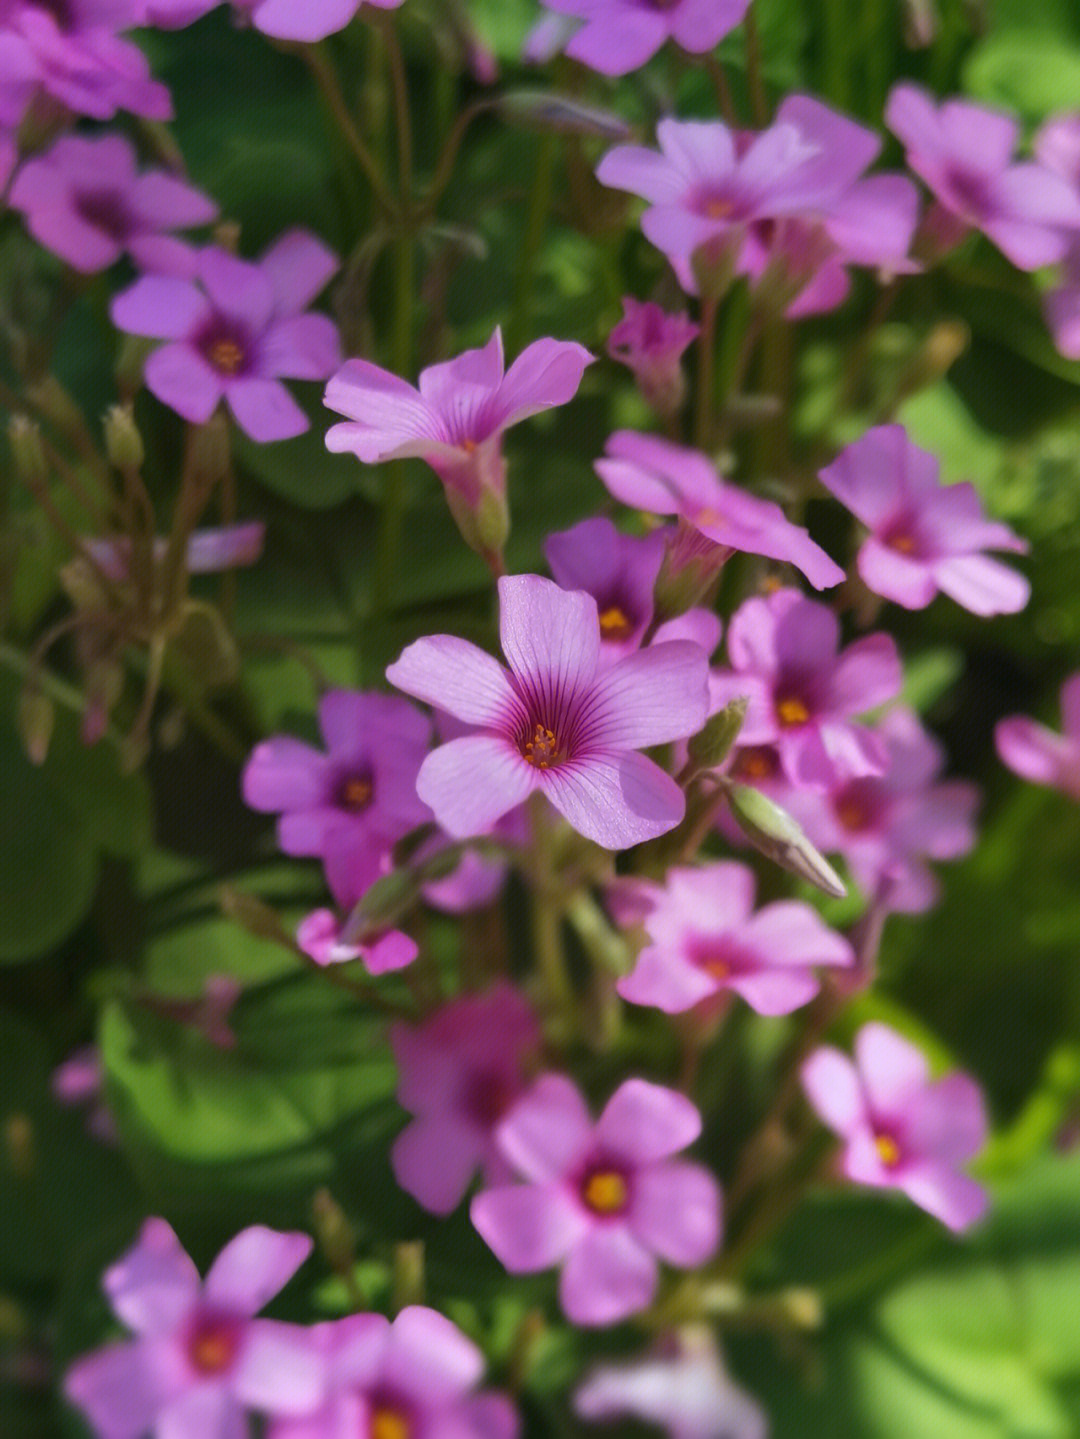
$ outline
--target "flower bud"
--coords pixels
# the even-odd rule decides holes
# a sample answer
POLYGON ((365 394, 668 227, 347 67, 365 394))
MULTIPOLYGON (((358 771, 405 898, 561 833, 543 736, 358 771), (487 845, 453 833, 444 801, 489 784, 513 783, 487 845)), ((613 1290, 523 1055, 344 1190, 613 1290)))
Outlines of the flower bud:
POLYGON ((728 703, 722 710, 710 717, 703 729, 689 740, 687 748, 689 760, 697 771, 717 768, 723 763, 735 742, 744 722, 749 700, 744 696, 739 696, 728 703))
POLYGON ((617 114, 594 106, 582 104, 566 96, 554 95, 546 91, 520 90, 503 93, 494 108, 499 115, 510 122, 541 131, 596 136, 607 140, 624 141, 632 135, 631 127, 617 114))
POLYGON ((104 430, 106 450, 110 462, 120 471, 139 471, 145 461, 145 452, 141 436, 135 424, 131 405, 113 405, 107 411, 104 418, 104 430))
POLYGON ((15 414, 9 421, 8 436, 16 472, 21 480, 31 489, 39 488, 47 484, 50 472, 37 423, 25 415, 15 414))
POLYGON ((356 1234, 343 1209, 328 1189, 324 1187, 315 1192, 312 1202, 312 1218, 317 1242, 331 1269, 340 1274, 351 1272, 356 1257, 356 1234))
POLYGON ((406 870, 394 870, 376 880, 365 892, 343 925, 339 939, 342 944, 351 945, 361 943, 395 925, 396 921, 415 900, 419 891, 416 876, 406 870))
POLYGON ((734 818, 753 845, 782 868, 802 878, 833 897, 844 898, 848 891, 837 873, 811 842, 798 824, 789 814, 759 791, 740 785, 731 785, 728 790, 728 799, 734 818))
POLYGON ((19 698, 17 719, 19 732, 29 759, 35 765, 43 764, 47 756, 55 724, 55 709, 52 701, 39 690, 31 688, 22 691, 19 698))

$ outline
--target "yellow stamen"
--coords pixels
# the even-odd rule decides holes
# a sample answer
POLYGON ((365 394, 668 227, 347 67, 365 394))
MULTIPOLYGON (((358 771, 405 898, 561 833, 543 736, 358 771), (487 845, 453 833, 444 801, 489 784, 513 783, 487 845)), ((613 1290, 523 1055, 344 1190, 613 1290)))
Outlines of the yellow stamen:
POLYGON ((838 806, 837 815, 841 823, 846 829, 854 831, 863 828, 866 822, 866 815, 862 808, 853 801, 845 801, 838 806))
POLYGON ((412 1427, 408 1419, 397 1410, 379 1407, 372 1412, 370 1423, 370 1439, 410 1439, 412 1427))
POLYGON ((611 606, 600 612, 599 621, 602 636, 609 639, 623 639, 631 632, 632 627, 629 619, 623 610, 617 606, 611 606))
POLYGON ((236 1339, 232 1331, 224 1327, 211 1327, 196 1334, 189 1347, 189 1357, 195 1369, 201 1373, 208 1375, 220 1373, 231 1365, 236 1351, 236 1339))
POLYGON ((244 351, 236 341, 230 338, 222 338, 217 340, 210 346, 209 357, 212 364, 220 371, 226 374, 234 374, 238 372, 244 363, 245 357, 244 351))
POLYGON ((545 770, 559 761, 560 757, 557 737, 552 730, 540 724, 535 724, 532 738, 525 743, 522 749, 523 757, 533 766, 545 770))
POLYGON ((875 1137, 874 1143, 882 1162, 889 1167, 895 1166, 900 1160, 900 1149, 896 1141, 890 1136, 886 1134, 880 1134, 875 1137))
POLYGON ((583 1189, 583 1198, 590 1209, 601 1214, 612 1214, 624 1209, 628 1196, 628 1190, 624 1177, 616 1171, 596 1171, 588 1177, 583 1189))
POLYGON ((724 522, 722 515, 712 506, 704 506, 694 514, 693 522, 698 528, 709 527, 715 528, 722 526, 724 522))
POLYGON ((346 808, 356 810, 362 810, 370 804, 373 794, 373 786, 369 780, 361 776, 352 776, 341 786, 340 797, 342 805, 346 808))
POLYGON ((782 725, 792 727, 806 723, 810 717, 809 710, 803 701, 794 697, 788 697, 779 701, 776 706, 777 714, 782 725))
POLYGON ((904 533, 900 533, 889 540, 890 547, 903 554, 910 554, 914 553, 917 547, 916 540, 910 534, 904 533))
POLYGON ((718 219, 725 218, 732 212, 733 204, 731 200, 723 197, 713 197, 706 201, 703 208, 705 216, 712 219, 718 219))

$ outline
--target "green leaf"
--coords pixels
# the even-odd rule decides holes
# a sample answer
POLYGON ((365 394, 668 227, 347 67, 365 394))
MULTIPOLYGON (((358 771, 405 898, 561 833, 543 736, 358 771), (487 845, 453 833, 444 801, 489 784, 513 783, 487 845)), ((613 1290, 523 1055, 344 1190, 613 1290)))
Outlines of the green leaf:
POLYGON ((964 86, 971 96, 990 105, 1017 111, 1031 122, 1039 122, 1054 113, 1074 109, 1080 88, 1080 47, 1041 25, 1037 28, 999 30, 983 39, 971 53, 964 68, 964 86))

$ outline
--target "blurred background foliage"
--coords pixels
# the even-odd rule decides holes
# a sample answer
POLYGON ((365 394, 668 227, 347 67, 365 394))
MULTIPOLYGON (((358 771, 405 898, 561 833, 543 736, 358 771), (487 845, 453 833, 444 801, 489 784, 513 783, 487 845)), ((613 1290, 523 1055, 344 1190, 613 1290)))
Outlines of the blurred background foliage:
MULTIPOLYGON (((223 913, 221 883, 266 900, 291 922, 321 898, 317 866, 277 861, 270 823, 243 810, 237 789, 240 759, 258 738, 277 729, 313 734, 312 676, 289 646, 302 646, 335 684, 378 684, 385 662, 420 632, 490 635, 488 575, 457 537, 435 477, 419 462, 405 467, 406 545, 385 593, 369 585, 384 475, 326 451, 318 386, 296 387, 314 422, 309 435, 266 447, 238 440, 239 513, 268 521, 265 558, 234 581, 242 677, 183 722, 161 705, 158 742, 144 769, 124 774, 109 741, 87 750, 62 706, 46 763, 30 765, 15 729, 21 655, 66 608, 55 577, 66 552, 15 484, 3 496, 21 529, 0 653, 0 1429, 10 1439, 80 1431, 51 1392, 53 1368, 102 1337, 98 1275, 149 1211, 167 1216, 201 1263, 243 1223, 310 1226, 313 1191, 328 1185, 357 1228, 366 1302, 387 1302, 393 1238, 425 1240, 429 1299, 483 1341, 502 1376, 523 1316, 550 1293, 548 1278, 502 1286, 500 1269, 461 1216, 435 1222, 395 1188, 386 1151, 402 1120, 381 1018, 347 992, 309 980, 290 952, 223 913), (79 1043, 99 1043, 122 1147, 105 1147, 51 1097, 50 1073, 79 1043), (219 1049, 146 998, 192 1000, 220 972, 239 980, 235 1049, 219 1049)), ((1041 319, 1036 285, 978 241, 942 270, 898 285, 886 322, 859 340, 877 297, 864 277, 840 312, 794 327, 793 463, 812 468, 903 398, 895 413, 952 477, 973 479, 991 511, 1031 539, 1032 602, 1021 615, 984 623, 940 598, 927 612, 884 614, 911 670, 911 697, 948 747, 951 771, 983 786, 980 846, 946 873, 942 905, 925 917, 889 920, 877 987, 858 1012, 897 1020, 985 1084, 997 1131, 982 1170, 999 1197, 992 1221, 960 1245, 919 1214, 878 1194, 815 1198, 745 1274, 752 1291, 806 1289, 819 1297, 824 1324, 733 1323, 732 1366, 772 1414, 778 1439, 1068 1439, 1080 1430, 1080 807, 1005 774, 991 748, 994 721, 1020 709, 1055 725, 1057 686, 1080 662, 1080 367, 1055 352, 1041 319), (914 383, 943 325, 962 341, 948 372, 914 383)), ((619 199, 590 179, 603 140, 545 136, 485 114, 474 123, 434 222, 418 236, 421 283, 410 378, 429 360, 484 341, 501 322, 512 353, 539 333, 580 340, 600 355, 623 293, 675 295, 619 199)), ((220 200, 248 255, 297 222, 318 231, 347 261, 330 299, 353 352, 390 364, 387 249, 366 191, 327 123, 303 63, 216 12, 186 31, 144 37, 153 66, 175 95, 174 135, 194 181, 220 200)), ((878 128, 887 89, 901 76, 1017 111, 1027 129, 1080 102, 1080 10, 1072 0, 940 0, 932 43, 913 47, 900 0, 755 0, 766 81, 773 96, 806 90, 878 128)), ((625 372, 601 358, 572 405, 510 433, 511 570, 541 570, 543 536, 609 504, 590 466, 612 428, 649 422, 625 372)), ((55 319, 53 364, 91 421, 115 400, 118 338, 106 318, 115 275, 68 286, 7 216, 0 244, 5 323, 32 333, 55 319)), ((400 13, 423 177, 458 107, 487 93, 443 63, 430 38, 438 0, 410 0, 400 13)), ((714 95, 703 71, 660 58, 640 76, 610 84, 556 64, 554 84, 608 106, 646 132, 660 111, 711 115, 714 95)), ((533 1434, 573 1434, 562 1397, 586 1354, 618 1351, 627 1335, 576 1337, 557 1326, 542 1335, 525 1405, 533 1434)), ((746 1055, 705 1097, 718 1169, 760 1105, 779 1022, 752 1021, 746 1055)), ((367 135, 393 155, 384 66, 363 26, 330 41, 367 135)), ((537 11, 531 0, 472 0, 468 11, 501 65, 501 85, 547 83, 516 58, 537 11)), ((166 513, 176 480, 181 424, 144 393, 136 405, 151 484, 166 513)), ((741 35, 721 47, 741 113, 748 114, 741 35)), ((839 556, 831 508, 811 503, 809 524, 839 556)), ((324 1266, 316 1300, 331 1314, 348 1302, 324 1266)), ((457 930, 433 919, 428 942, 451 964, 457 930)), ((664 1069, 663 1038, 647 1026, 631 1038, 664 1069)), ((308 1314, 302 1281, 287 1294, 280 1313, 308 1314)), ((583 1057, 612 1076, 620 1057, 583 1057)), ((736 442, 744 462, 754 457, 754 433, 736 442)))

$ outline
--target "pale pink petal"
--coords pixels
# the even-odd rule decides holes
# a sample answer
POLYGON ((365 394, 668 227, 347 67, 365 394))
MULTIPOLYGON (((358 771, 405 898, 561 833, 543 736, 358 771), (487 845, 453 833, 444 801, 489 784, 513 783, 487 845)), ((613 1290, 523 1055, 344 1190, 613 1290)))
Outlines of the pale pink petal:
POLYGON ((585 1101, 571 1080, 559 1074, 547 1074, 540 1077, 533 1086, 514 1106, 498 1126, 494 1136, 499 1148, 512 1165, 527 1179, 544 1182, 560 1178, 579 1161, 592 1143, 593 1125, 585 1101))
POLYGON ((195 1304, 200 1288, 198 1271, 170 1227, 163 1219, 153 1218, 144 1221, 136 1245, 105 1271, 102 1283, 114 1312, 136 1334, 162 1334, 172 1331, 195 1304))
POLYGON ((210 573, 233 567, 250 565, 259 559, 262 552, 266 527, 261 520, 195 531, 188 538, 185 562, 189 573, 210 573))
POLYGON ((249 1429, 245 1412, 226 1385, 221 1383, 204 1383, 188 1389, 160 1413, 153 1431, 155 1439, 247 1439, 249 1429))
POLYGON ((274 299, 270 281, 259 266, 215 246, 207 246, 199 253, 197 273, 218 314, 240 323, 254 333, 260 333, 267 325, 273 312, 274 299))
POLYGON ((950 1164, 959 1164, 975 1156, 985 1145, 988 1133, 988 1123, 982 1092, 978 1084, 967 1074, 951 1073, 929 1086, 917 1104, 909 1107, 904 1128, 904 1142, 920 1154, 950 1164))
POLYGON ((830 1047, 817 1049, 804 1063, 801 1070, 802 1083, 810 1102, 824 1122, 841 1136, 849 1136, 865 1122, 866 1102, 856 1069, 850 1060, 838 1050, 830 1047))
POLYGON ((708 698, 706 653, 693 642, 675 640, 660 644, 655 643, 616 662, 594 687, 587 724, 588 744, 605 750, 639 749, 696 734, 705 724, 708 698))
POLYGON ((640 68, 654 55, 667 39, 668 28, 660 12, 622 8, 616 16, 599 15, 576 32, 565 47, 565 54, 606 76, 622 76, 640 68))
POLYGON ((309 808, 321 804, 328 799, 333 772, 331 763, 323 753, 296 739, 283 735, 273 737, 257 745, 249 758, 242 777, 242 791, 245 804, 257 810, 271 812, 309 808))
POLYGON ((452 741, 435 750, 424 760, 417 777, 417 794, 433 812, 440 826, 456 840, 488 833, 497 820, 523 802, 537 785, 541 771, 527 763, 515 746, 499 734, 479 734, 452 741))
POLYGON ((1036 783, 1051 785, 1058 784, 1064 766, 1072 756, 1072 746, 1059 734, 1025 716, 1012 716, 999 722, 995 729, 995 744, 1002 761, 1022 777, 1036 783))
MULTIPOLYGON (((260 267, 269 279, 274 294, 275 312, 278 316, 298 315, 316 297, 339 267, 338 257, 313 235, 305 230, 290 230, 278 238, 259 260, 260 267)), ((341 0, 346 5, 352 0, 341 0)))
POLYGON ((267 1320, 256 1320, 247 1326, 241 1351, 231 1380, 233 1391, 244 1405, 271 1414, 301 1415, 314 1409, 324 1399, 329 1379, 325 1355, 315 1341, 310 1327, 267 1320))
POLYGON ((996 560, 982 554, 952 556, 935 562, 933 568, 934 577, 942 590, 958 603, 978 615, 987 616, 1002 613, 1015 613, 1024 608, 1030 597, 1030 584, 1025 576, 996 560))
POLYGON ((313 1242, 308 1235, 297 1232, 283 1232, 256 1225, 241 1231, 217 1256, 207 1275, 204 1290, 208 1302, 238 1314, 254 1315, 283 1288, 311 1253, 313 1242))
POLYGON ((903 670, 896 644, 890 636, 880 633, 864 637, 847 647, 839 657, 829 682, 829 698, 833 712, 840 715, 857 714, 874 708, 897 695, 903 685, 903 670))
POLYGON ((609 850, 626 849, 666 832, 681 822, 685 812, 685 794, 671 777, 641 753, 597 754, 544 771, 534 770, 540 790, 577 831, 609 850))
POLYGON ((681 1267, 695 1267, 706 1262, 715 1252, 720 1240, 721 1200, 719 1185, 713 1175, 701 1165, 679 1161, 672 1161, 642 1170, 634 1175, 628 1222, 635 1237, 667 1263, 681 1267))
POLYGON ((702 969, 669 950, 658 945, 642 950, 632 972, 616 981, 616 991, 628 1002, 655 1007, 667 1013, 679 1013, 691 1008, 718 988, 718 982, 702 969))
POLYGON ((596 169, 596 176, 601 184, 636 194, 655 204, 672 203, 680 200, 686 188, 686 180, 665 156, 645 147, 625 145, 615 147, 603 157, 596 169))
POLYGON ((857 568, 864 582, 872 592, 908 609, 922 609, 930 603, 939 590, 932 567, 925 561, 903 553, 871 536, 861 545, 857 558, 857 568))
POLYGON ((600 649, 600 634, 596 600, 582 591, 565 591, 553 581, 534 575, 503 576, 498 582, 501 646, 520 689, 553 709, 549 725, 566 713, 574 697, 584 692, 596 675, 600 649))
POLYGON ((927 1084, 928 1068, 926 1058, 920 1049, 887 1025, 871 1022, 862 1027, 855 1039, 855 1056, 861 1080, 875 1120, 904 1117, 913 1096, 921 1093, 927 1084))
POLYGON ((327 447, 333 451, 350 450, 366 463, 373 463, 394 454, 423 455, 430 446, 444 443, 446 438, 443 426, 413 386, 365 360, 351 359, 329 380, 323 400, 329 408, 347 416, 354 423, 333 426, 326 436, 327 447))
POLYGON ((593 1226, 574 1246, 562 1271, 559 1289, 561 1304, 568 1317, 577 1325, 601 1326, 615 1323, 647 1307, 656 1292, 658 1274, 656 1261, 622 1223, 593 1226))
POLYGON ((166 1398, 144 1345, 133 1342, 107 1345, 79 1359, 68 1369, 63 1382, 63 1392, 68 1401, 79 1408, 89 1421, 99 1439, 140 1439, 151 1430, 156 1416, 166 1398))
POLYGON ((812 969, 785 968, 760 970, 743 974, 737 973, 721 983, 738 995, 759 1014, 768 1015, 788 1014, 808 1003, 817 994, 820 987, 817 976, 812 969))
POLYGON ((561 1262, 587 1231, 588 1219, 561 1186, 509 1185, 484 1191, 472 1198, 470 1215, 475 1228, 510 1273, 528 1273, 541 1271, 561 1262))
POLYGON ((585 368, 595 358, 584 347, 576 343, 544 338, 529 345, 511 365, 500 385, 486 417, 494 429, 501 429, 542 411, 568 402, 577 392, 585 368))
POLYGON ((341 363, 341 348, 337 327, 329 317, 315 313, 305 313, 274 321, 260 338, 258 346, 258 369, 263 376, 305 380, 321 380, 332 374, 341 363))
POLYGON ((468 724, 495 729, 512 728, 521 718, 521 705, 505 670, 493 657, 466 640, 451 635, 437 635, 419 639, 405 648, 398 660, 387 667, 386 676, 393 685, 416 698, 446 711, 468 724))
POLYGON ((897 1183, 910 1199, 954 1231, 965 1229, 982 1217, 989 1205, 989 1193, 966 1174, 956 1172, 944 1165, 927 1163, 906 1169, 897 1179, 897 1183))
POLYGON ((701 1131, 701 1116, 692 1102, 676 1091, 636 1078, 625 1080, 607 1103, 596 1125, 596 1136, 599 1143, 616 1156, 640 1164, 649 1164, 682 1150, 697 1139, 701 1131))
POLYGON ((391 1148, 391 1164, 397 1182, 425 1209, 439 1215, 449 1214, 460 1202, 483 1157, 485 1147, 476 1126, 465 1121, 452 1111, 416 1118, 398 1136, 391 1148))

